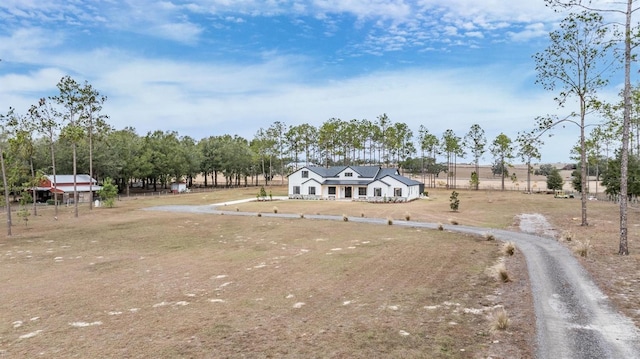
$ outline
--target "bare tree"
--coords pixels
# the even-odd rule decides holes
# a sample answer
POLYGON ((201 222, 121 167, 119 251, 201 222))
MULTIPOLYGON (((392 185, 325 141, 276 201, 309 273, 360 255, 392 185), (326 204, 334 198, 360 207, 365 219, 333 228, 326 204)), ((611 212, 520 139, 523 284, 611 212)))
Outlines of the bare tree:
POLYGON ((30 118, 36 127, 37 131, 45 135, 48 141, 51 158, 54 193, 54 217, 57 218, 58 214, 57 185, 55 151, 55 147, 57 132, 59 129, 59 125, 56 119, 56 111, 44 97, 39 100, 38 106, 32 105, 29 111, 30 118))
POLYGON ((490 150, 492 154, 496 160, 500 170, 501 180, 501 190, 505 191, 504 177, 509 174, 507 169, 509 165, 507 161, 514 157, 513 151, 514 151, 512 140, 508 136, 502 133, 496 137, 492 143, 490 150))
POLYGON ((89 155, 89 175, 90 179, 89 190, 89 208, 93 209, 93 179, 94 175, 93 170, 93 141, 94 133, 100 133, 105 131, 108 127, 105 122, 106 116, 100 114, 103 104, 106 100, 106 96, 101 96, 98 91, 94 89, 91 85, 85 82, 84 86, 80 88, 82 107, 82 112, 81 116, 86 126, 88 135, 89 155))
POLYGON ((630 121, 632 103, 631 82, 631 72, 632 50, 636 48, 638 44, 637 40, 638 24, 632 27, 632 17, 640 8, 634 6, 639 0, 630 0, 614 2, 609 2, 601 7, 592 6, 592 0, 544 0, 551 6, 558 8, 580 8, 601 13, 617 15, 624 17, 624 22, 611 22, 611 26, 625 29, 621 32, 616 32, 617 38, 622 40, 624 47, 624 81, 623 100, 624 104, 623 117, 621 155, 620 212, 620 232, 619 255, 628 255, 628 226, 627 222, 628 190, 628 185, 627 180, 628 176, 630 121))
POLYGON ((570 122, 576 124, 580 130, 580 143, 581 179, 582 183, 581 200, 582 226, 588 226, 587 214, 586 171, 585 123, 587 114, 594 111, 599 102, 597 96, 597 90, 607 85, 606 73, 612 69, 615 59, 610 56, 613 44, 609 39, 609 32, 607 27, 603 25, 603 17, 599 13, 584 11, 578 14, 570 14, 561 22, 559 30, 550 33, 551 44, 542 52, 535 55, 537 75, 537 83, 541 84, 546 89, 552 91, 558 90, 559 94, 554 98, 560 107, 564 107, 569 98, 578 98, 579 110, 561 121, 555 121, 546 118, 538 125, 544 131, 562 122, 570 122), (573 121, 574 116, 579 119, 573 121))
POLYGON ((452 129, 447 129, 443 134, 442 139, 440 142, 443 151, 447 156, 447 188, 456 188, 456 184, 457 158, 458 157, 464 156, 464 153, 460 137, 456 136, 452 129))
MULTIPOLYGON (((486 150, 485 148, 486 144, 486 139, 484 130, 480 126, 479 124, 473 124, 464 139, 465 145, 471 152, 474 161, 476 178, 479 179, 479 161, 482 156, 486 150)), ((479 180, 474 183, 475 190, 479 190, 479 180)))
POLYGON ((70 140, 72 145, 73 163, 73 185, 74 207, 74 216, 78 218, 78 203, 77 180, 77 144, 84 135, 84 128, 79 124, 82 107, 82 97, 81 90, 78 83, 69 76, 64 76, 57 85, 60 92, 59 95, 50 98, 65 108, 63 116, 67 122, 67 126, 63 130, 62 135, 70 140))
POLYGON ((518 154, 522 160, 526 163, 527 167, 527 193, 531 193, 531 179, 532 167, 531 163, 533 159, 540 159, 541 155, 539 149, 543 143, 538 136, 531 132, 529 133, 519 133, 516 141, 518 144, 518 154))
POLYGON ((13 121, 14 113, 14 109, 11 107, 6 115, 0 115, 0 169, 2 173, 3 180, 4 194, 5 206, 7 221, 7 236, 11 236, 12 232, 11 227, 12 227, 11 208, 9 190, 5 160, 5 147, 8 136, 10 134, 11 122, 13 121))

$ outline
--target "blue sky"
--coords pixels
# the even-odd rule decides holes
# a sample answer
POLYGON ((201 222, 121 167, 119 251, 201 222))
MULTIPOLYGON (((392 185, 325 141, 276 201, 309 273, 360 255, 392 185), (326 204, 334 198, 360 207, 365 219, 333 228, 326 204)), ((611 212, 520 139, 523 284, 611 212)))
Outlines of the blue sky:
MULTIPOLYGON (((462 138, 475 122, 485 130, 489 143, 502 131, 514 140, 518 132, 531 129, 535 116, 568 113, 568 109, 558 109, 553 100, 554 95, 535 83, 535 66, 531 55, 546 48, 548 35, 562 18, 540 0, 205 0, 176 1, 120 0, 89 1, 75 0, 2 0, 0 10, 0 109, 5 114, 10 105, 23 113, 41 97, 57 94, 56 83, 67 73, 80 82, 88 81, 108 99, 103 110, 116 130, 132 125, 141 136, 152 130, 170 130, 199 139, 210 135, 235 134, 251 139, 258 129, 279 120, 287 125, 306 123, 318 126, 330 118, 374 120, 385 112, 393 122, 406 122, 416 135, 420 124, 439 137, 449 128, 462 138)), ((569 161, 569 150, 577 141, 579 133, 576 125, 555 130, 542 149, 544 163, 569 161)), ((603 94, 613 98, 620 88, 622 72, 611 77, 611 86, 603 94)), ((482 162, 492 162, 491 154, 486 153, 482 162)))

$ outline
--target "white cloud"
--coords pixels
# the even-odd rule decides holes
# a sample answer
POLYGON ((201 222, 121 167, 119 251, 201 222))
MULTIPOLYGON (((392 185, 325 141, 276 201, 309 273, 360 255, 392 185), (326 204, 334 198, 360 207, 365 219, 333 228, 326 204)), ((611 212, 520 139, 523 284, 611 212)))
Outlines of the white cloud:
POLYGON ((163 38, 185 43, 192 44, 196 42, 199 36, 204 30, 199 26, 191 23, 162 23, 151 28, 150 33, 163 38))
POLYGON ((533 38, 539 38, 547 36, 551 30, 548 27, 548 26, 542 23, 537 23, 528 25, 522 30, 517 32, 515 31, 510 31, 506 33, 512 40, 522 42, 527 41, 533 38))
MULTIPOLYGON (((133 59, 111 52, 112 60, 87 79, 100 93, 109 97, 103 111, 110 116, 110 123, 119 129, 132 125, 142 135, 155 130, 174 130, 198 139, 210 135, 237 134, 251 139, 259 127, 267 127, 276 120, 290 125, 309 123, 318 126, 331 117, 375 120, 378 115, 386 112, 393 121, 407 123, 414 132, 423 124, 434 134, 440 135, 449 127, 462 137, 473 123, 479 123, 485 130, 489 139, 503 131, 514 139, 518 131, 530 129, 536 116, 557 111, 549 100, 551 96, 541 92, 530 93, 524 103, 518 89, 531 78, 521 76, 525 72, 517 68, 486 67, 444 70, 410 69, 385 72, 376 71, 364 76, 310 85, 301 80, 308 69, 303 68, 300 59, 280 57, 253 66, 133 59)), ((6 108, 7 102, 23 112, 42 95, 31 93, 32 90, 47 89, 55 94, 55 85, 63 73, 55 68, 17 76, 5 76, 0 80, 8 86, 0 92, 0 108, 6 108)), ((567 151, 553 149, 560 154, 557 158, 566 158, 567 151)), ((95 61, 93 54, 77 61, 95 61)))
POLYGON ((42 61, 41 55, 41 51, 48 51, 63 43, 64 39, 64 35, 55 31, 47 30, 42 28, 32 27, 34 28, 20 28, 4 37, 0 37, 0 52, 4 61, 27 63, 37 63, 42 61))
POLYGON ((412 14, 412 7, 403 0, 353 0, 349 1, 339 0, 313 0, 314 6, 321 11, 329 13, 349 13, 359 18, 380 18, 391 19, 396 22, 404 22, 412 14))
POLYGON ((470 37, 477 38, 481 39, 484 38, 484 34, 482 32, 478 31, 470 31, 472 32, 467 32, 466 31, 465 36, 470 37))
POLYGON ((517 89, 520 84, 512 81, 519 69, 513 69, 511 74, 498 67, 436 71, 412 69, 389 72, 376 72, 365 76, 313 85, 309 85, 295 79, 300 77, 298 62, 283 58, 249 67, 227 65, 138 60, 133 62, 126 62, 90 81, 96 88, 109 97, 105 109, 115 127, 135 126, 141 134, 157 129, 177 131, 181 134, 199 138, 210 135, 237 134, 250 138, 259 127, 267 127, 276 120, 292 125, 303 123, 318 125, 332 117, 346 119, 373 119, 385 112, 396 122, 406 122, 415 132, 421 123, 438 135, 449 127, 462 136, 473 123, 479 123, 493 138, 500 130, 515 138, 518 131, 530 128, 535 116, 555 111, 554 105, 549 103, 549 96, 541 93, 533 94, 523 103, 517 89))

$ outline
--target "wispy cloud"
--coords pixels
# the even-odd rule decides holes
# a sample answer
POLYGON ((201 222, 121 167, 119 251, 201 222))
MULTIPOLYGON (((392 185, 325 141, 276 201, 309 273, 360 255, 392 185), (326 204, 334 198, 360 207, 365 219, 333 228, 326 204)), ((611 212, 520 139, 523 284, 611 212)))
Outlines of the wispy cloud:
POLYGON ((530 24, 526 26, 518 31, 508 31, 507 34, 512 40, 520 42, 527 41, 534 38, 539 38, 547 36, 551 30, 549 26, 542 23, 536 23, 534 24, 530 24))
POLYGON ((65 37, 63 33, 38 27, 25 27, 19 28, 5 36, 0 36, 0 52, 5 61, 19 62, 30 64, 34 64, 46 62, 42 57, 42 51, 49 51, 64 43, 65 37))

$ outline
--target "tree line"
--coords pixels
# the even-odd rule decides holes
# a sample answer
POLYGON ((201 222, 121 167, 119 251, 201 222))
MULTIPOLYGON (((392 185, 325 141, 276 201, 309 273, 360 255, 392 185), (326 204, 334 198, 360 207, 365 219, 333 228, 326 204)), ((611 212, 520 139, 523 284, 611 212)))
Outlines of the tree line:
MULTIPOLYGON (((108 123, 109 117, 102 112, 102 105, 108 99, 87 83, 81 84, 66 75, 58 84, 59 94, 41 99, 24 114, 18 114, 12 109, 1 118, 3 140, 0 144, 5 162, 5 189, 16 193, 34 186, 43 175, 87 173, 98 179, 113 178, 121 192, 128 194, 132 181, 140 181, 155 191, 175 180, 186 180, 190 185, 196 176, 203 175, 205 186, 230 186, 268 184, 276 176, 284 177, 301 165, 374 165, 399 167, 406 172, 423 176, 427 186, 435 187, 435 179, 444 174, 449 188, 456 188, 456 167, 459 159, 469 155, 476 169, 471 179, 471 187, 478 189, 480 160, 489 152, 493 158, 492 173, 504 179, 510 177, 509 167, 517 157, 533 169, 532 162, 542 159, 538 150, 542 142, 527 132, 519 133, 515 140, 502 132, 489 143, 480 124, 473 124, 465 134, 459 135, 449 128, 438 137, 421 124, 416 135, 405 123, 392 121, 387 114, 379 115, 375 121, 354 119, 347 121, 332 117, 317 127, 307 124, 288 126, 278 120, 266 128, 259 128, 252 140, 226 134, 196 139, 170 131, 152 131, 140 136, 132 126, 117 131, 108 123), (224 175, 225 183, 218 183, 219 174, 224 175)), ((588 141, 591 158, 601 158, 603 148, 609 156, 610 148, 615 147, 616 127, 604 132, 599 126, 588 141)))

